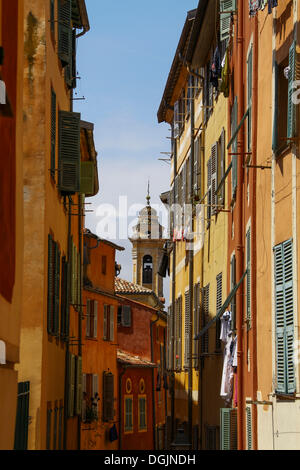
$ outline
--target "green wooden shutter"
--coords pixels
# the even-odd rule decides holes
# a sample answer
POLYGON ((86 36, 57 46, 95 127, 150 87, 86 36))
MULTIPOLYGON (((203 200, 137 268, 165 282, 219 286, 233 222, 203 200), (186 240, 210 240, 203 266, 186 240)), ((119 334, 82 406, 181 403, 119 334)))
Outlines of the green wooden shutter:
POLYGON ((62 111, 59 112, 59 188, 62 193, 72 194, 80 191, 80 163, 81 159, 80 154, 80 123, 81 115, 77 113, 62 111))
MULTIPOLYGON (((220 141, 220 154, 221 152, 220 159, 220 175, 218 175, 218 177, 217 181, 218 185, 223 178, 225 174, 225 163, 226 165, 225 158, 225 131, 223 127, 221 134, 220 141)), ((225 184, 223 184, 221 189, 216 200, 217 200, 219 205, 224 206, 225 200, 225 184)))
POLYGON ((30 386, 30 382, 23 382, 18 384, 17 410, 16 417, 15 431, 14 450, 27 450, 28 444, 28 436, 29 414, 29 408, 30 386))
POLYGON ((50 335, 53 331, 53 319, 54 299, 54 282, 55 284, 54 275, 54 262, 53 258, 54 254, 54 241, 50 233, 48 236, 48 299, 47 322, 47 330, 50 335))
POLYGON ((296 388, 295 383, 294 351, 294 312, 293 289, 293 244, 292 240, 283 243, 284 278, 285 286, 285 294, 284 298, 285 312, 286 345, 286 366, 287 370, 286 374, 287 386, 287 393, 294 393, 296 388))
POLYGON ((114 376, 113 374, 104 372, 103 375, 103 420, 105 421, 109 421, 114 419, 114 376))
POLYGON ((231 17, 231 12, 234 12, 236 9, 236 0, 220 0, 220 41, 223 41, 229 39, 230 35, 231 17))
POLYGON ((291 239, 274 248, 275 264, 275 298, 276 320, 276 355, 277 377, 277 393, 295 393, 295 370, 293 354, 294 338, 294 314, 293 291, 293 243, 291 239))
POLYGON ((90 196, 94 195, 94 189, 95 167, 95 163, 92 161, 83 161, 85 162, 81 162, 81 176, 80 193, 87 195, 85 196, 90 196))
POLYGON ((296 125, 296 107, 293 103, 292 99, 294 91, 293 84, 295 80, 296 74, 296 42, 294 41, 291 46, 289 52, 289 67, 290 67, 288 83, 288 99, 287 122, 287 136, 290 138, 295 137, 296 125))
POLYGON ((82 357, 78 356, 77 358, 76 356, 76 415, 81 415, 82 411, 82 357))
POLYGON ((221 417, 221 450, 237 450, 237 409, 222 408, 220 409, 221 417))
POLYGON ((72 37, 71 18, 71 14, 72 4, 71 0, 59 0, 58 3, 58 56, 61 61, 63 67, 71 64, 72 52, 72 37))
POLYGON ((247 450, 252 450, 252 416, 251 407, 247 406, 246 411, 246 417, 247 435, 247 450))
POLYGON ((51 89, 51 168, 50 166, 51 171, 51 175, 55 180, 56 159, 56 95, 53 89, 51 89))
POLYGON ((251 311, 251 229, 249 228, 246 235, 246 251, 247 273, 246 295, 246 314, 247 326, 249 330, 251 327, 252 318, 251 311))
POLYGON ((53 334, 57 336, 59 335, 59 310, 60 302, 59 304, 60 296, 60 259, 61 255, 57 243, 54 244, 55 250, 55 299, 53 325, 53 334))

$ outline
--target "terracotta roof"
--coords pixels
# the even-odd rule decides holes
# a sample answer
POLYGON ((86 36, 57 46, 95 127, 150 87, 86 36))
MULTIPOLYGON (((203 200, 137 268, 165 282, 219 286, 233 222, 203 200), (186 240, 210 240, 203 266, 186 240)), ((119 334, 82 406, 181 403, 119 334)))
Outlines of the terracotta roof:
POLYGON ((153 291, 140 285, 136 284, 133 283, 126 280, 121 279, 117 277, 115 279, 115 292, 118 294, 153 294, 153 291))
POLYGON ((121 350, 117 350, 117 361, 120 363, 138 367, 149 367, 153 368, 157 367, 157 365, 147 360, 129 353, 121 350))

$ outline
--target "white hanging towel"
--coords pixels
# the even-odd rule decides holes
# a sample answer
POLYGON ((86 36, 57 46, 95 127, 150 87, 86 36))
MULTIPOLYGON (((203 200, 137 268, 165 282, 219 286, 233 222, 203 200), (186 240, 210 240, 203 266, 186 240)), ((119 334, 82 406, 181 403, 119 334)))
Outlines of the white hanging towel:
POLYGON ((231 362, 231 353, 230 348, 232 341, 232 337, 228 337, 228 342, 227 340, 226 346, 224 350, 224 356, 223 369, 221 387, 220 396, 225 399, 227 399, 231 396, 232 390, 232 382, 233 374, 231 362))
POLYGON ((6 346, 4 341, 0 341, 0 365, 5 365, 6 363, 6 346))
POLYGON ((6 89, 5 82, 1 80, 0 81, 0 104, 6 104, 6 89))

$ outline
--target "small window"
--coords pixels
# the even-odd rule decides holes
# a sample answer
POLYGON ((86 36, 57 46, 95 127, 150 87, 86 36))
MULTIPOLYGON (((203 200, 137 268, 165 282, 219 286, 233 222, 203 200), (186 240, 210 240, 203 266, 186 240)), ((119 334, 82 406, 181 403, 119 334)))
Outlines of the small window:
POLYGON ((138 401, 139 399, 138 409, 139 407, 139 431, 146 431, 147 429, 147 424, 146 405, 146 396, 139 396, 138 401))
POLYGON ((124 412, 125 416, 124 423, 124 429, 125 433, 132 432, 133 430, 133 399, 132 395, 130 396, 125 396, 124 403, 124 412))
POLYGON ((104 305, 103 327, 103 339, 106 341, 113 341, 114 339, 114 306, 108 305, 104 305))
POLYGON ((87 303, 86 330, 86 337, 89 338, 97 338, 98 320, 98 302, 94 300, 87 299, 87 303))

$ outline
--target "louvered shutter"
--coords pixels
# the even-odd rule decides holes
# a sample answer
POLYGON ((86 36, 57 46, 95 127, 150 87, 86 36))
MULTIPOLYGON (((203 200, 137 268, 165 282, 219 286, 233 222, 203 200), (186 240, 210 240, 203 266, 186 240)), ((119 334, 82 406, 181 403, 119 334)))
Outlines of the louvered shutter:
POLYGON ((77 358, 76 356, 76 414, 81 416, 82 412, 82 357, 78 356, 77 358))
POLYGON ((274 248, 275 262, 275 298, 276 320, 276 354, 277 376, 277 393, 295 393, 295 382, 294 349, 294 314, 293 291, 293 240, 289 240, 274 248))
POLYGON ((284 264, 285 302, 285 318, 286 340, 286 366, 287 370, 286 374, 287 378, 287 393, 291 393, 295 392, 295 378, 294 355, 294 312, 293 289, 293 246, 292 239, 283 243, 283 260, 284 264))
POLYGON ((132 307, 124 305, 126 306, 122 306, 122 326, 125 327, 131 327, 131 308, 132 307))
POLYGON ((56 161, 56 95, 53 89, 51 89, 51 175, 54 179, 55 177, 56 161))
POLYGON ((28 444, 28 436, 29 414, 29 409, 30 387, 30 382, 22 382, 18 384, 17 409, 16 416, 15 429, 14 450, 27 450, 28 444))
POLYGON ((93 327, 94 331, 94 338, 97 338, 98 320, 98 301, 94 300, 93 303, 93 319, 94 323, 93 327))
POLYGON ((81 115, 77 113, 61 111, 59 113, 59 188, 61 192, 68 194, 72 194, 80 191, 80 123, 81 115))
POLYGON ((108 306, 106 305, 104 305, 103 326, 103 339, 106 340, 108 339, 107 335, 108 317, 108 306))
POLYGON ((68 362, 69 372, 68 376, 69 380, 69 384, 68 405, 68 416, 73 418, 74 414, 75 396, 75 368, 76 366, 75 361, 75 357, 73 354, 69 353, 68 358, 68 362))
POLYGON ((173 312, 172 314, 173 308, 173 306, 172 303, 168 309, 167 328, 167 334, 168 354, 168 358, 167 369, 170 370, 172 369, 172 355, 171 357, 172 349, 172 340, 173 332, 172 334, 173 328, 173 322, 172 317, 173 319, 173 312))
POLYGON ((104 372, 103 375, 103 420, 106 421, 110 421, 114 419, 114 376, 113 374, 104 372))
POLYGON ((114 341, 114 306, 110 306, 109 310, 110 314, 109 312, 110 329, 109 327, 110 336, 109 340, 112 341, 114 341))
POLYGON ((289 50, 289 66, 290 68, 288 82, 288 99, 287 122, 287 134, 288 138, 295 137, 296 125, 296 106, 294 105, 292 100, 294 91, 293 85, 296 77, 296 42, 294 41, 291 46, 289 50))
MULTIPOLYGON (((232 198, 234 198, 236 193, 237 183, 237 155, 232 155, 232 198)), ((231 119, 231 134, 232 136, 235 132, 237 127, 237 119, 238 107, 237 98, 236 96, 232 110, 231 119)), ((232 153, 237 153, 237 137, 236 137, 232 145, 232 153)))
MULTIPOLYGON (((208 285, 203 288, 202 293, 202 322, 201 329, 203 329, 206 325, 209 319, 209 285, 208 285)), ((202 337, 201 340, 201 353, 208 353, 209 339, 209 331, 206 331, 202 337)))
POLYGON ((217 202, 217 198, 215 194, 215 192, 217 188, 217 171, 218 151, 218 146, 216 142, 212 147, 211 166, 211 201, 212 207, 211 212, 214 216, 217 212, 217 206, 216 208, 217 202))
POLYGON ((188 204, 190 202, 191 192, 191 165, 190 167, 191 159, 190 155, 189 153, 186 164, 187 165, 186 174, 186 197, 185 202, 188 204))
POLYGON ((223 408, 220 410, 221 416, 221 450, 237 450, 237 409, 223 408))
POLYGON ((91 309, 91 301, 92 300, 88 299, 86 301, 86 337, 90 337, 91 327, 90 329, 91 309))
POLYGON ((86 162, 81 162, 81 176, 80 193, 87 195, 85 196, 90 196, 94 195, 94 189, 95 167, 95 163, 92 161, 84 161, 86 162))
POLYGON ((188 290, 185 294, 185 328, 184 349, 184 368, 188 370, 189 364, 189 353, 190 333, 190 294, 188 290))
POLYGON ((252 450, 252 415, 251 408, 252 407, 248 406, 246 408, 246 417, 247 435, 247 450, 252 450))
POLYGON ((247 70, 247 95, 249 112, 248 115, 248 133, 247 137, 248 143, 248 152, 252 151, 251 150, 252 144, 252 89, 253 81, 252 77, 253 71, 253 46, 251 46, 251 49, 248 57, 247 70))
MULTIPOLYGON (((219 184, 225 174, 225 131, 223 127, 221 134, 220 141, 220 156, 218 155, 220 159, 220 175, 218 175, 217 182, 219 184)), ((221 189, 216 200, 217 200, 219 205, 224 206, 225 200, 225 184, 223 184, 221 189)))
POLYGON ((61 312, 60 331, 60 335, 63 340, 66 338, 68 329, 68 294, 69 290, 68 277, 68 269, 69 271, 67 260, 66 262, 66 257, 62 257, 62 266, 61 289, 61 312))
POLYGON ((53 258, 54 250, 54 241, 50 233, 48 236, 48 301, 47 324, 47 330, 49 334, 52 334, 53 328, 53 313, 54 301, 53 303, 54 295, 54 287, 55 283, 54 274, 54 262, 53 258))
MULTIPOLYGON (((200 283, 197 283, 194 287, 194 310, 193 331, 193 338, 199 334, 200 330, 200 283)), ((193 358, 194 368, 198 368, 199 364, 199 359, 198 355, 199 351, 199 341, 194 341, 193 339, 193 352, 194 360, 193 358)))
POLYGON ((182 207, 187 201, 187 159, 184 163, 182 173, 181 171, 182 185, 182 202, 181 200, 182 207))
POLYGON ((61 255, 57 243, 54 244, 55 250, 55 286, 54 307, 53 328, 53 334, 57 336, 59 335, 59 310, 60 302, 59 304, 60 296, 60 259, 61 255))
POLYGON ((59 0, 58 3, 58 55, 63 67, 71 64, 72 50, 72 40, 71 17, 71 10, 72 6, 71 4, 71 0, 59 0))
POLYGON ((247 269, 246 300, 246 310, 248 330, 249 329, 251 328, 252 315, 251 317, 251 232, 250 228, 247 232, 246 237, 246 255, 247 269))
POLYGON ((220 0, 220 40, 221 42, 225 40, 229 39, 230 35, 231 19, 231 13, 235 11, 236 9, 236 0, 220 0))

